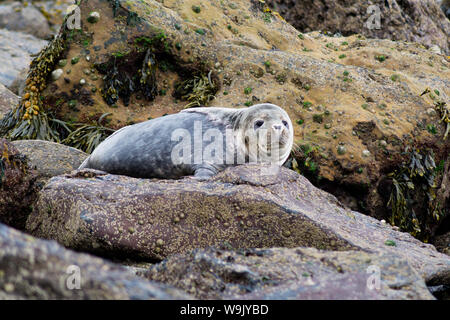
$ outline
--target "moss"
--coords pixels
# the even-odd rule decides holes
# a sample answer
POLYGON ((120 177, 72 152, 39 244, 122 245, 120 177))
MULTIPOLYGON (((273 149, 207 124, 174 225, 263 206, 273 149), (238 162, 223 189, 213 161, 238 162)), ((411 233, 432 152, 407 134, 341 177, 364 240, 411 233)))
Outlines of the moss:
POLYGON ((323 115, 321 114, 314 114, 313 117, 313 121, 317 123, 322 123, 323 121, 323 115))
POLYGON ((384 244, 388 246, 396 246, 396 242, 392 240, 386 240, 384 244))
POLYGON ((193 5, 192 7, 192 11, 198 14, 199 12, 200 14, 201 10, 200 6, 196 5, 193 5))
POLYGON ((303 108, 305 108, 306 109, 311 107, 312 105, 312 103, 307 101, 306 101, 304 102, 303 103, 303 108))

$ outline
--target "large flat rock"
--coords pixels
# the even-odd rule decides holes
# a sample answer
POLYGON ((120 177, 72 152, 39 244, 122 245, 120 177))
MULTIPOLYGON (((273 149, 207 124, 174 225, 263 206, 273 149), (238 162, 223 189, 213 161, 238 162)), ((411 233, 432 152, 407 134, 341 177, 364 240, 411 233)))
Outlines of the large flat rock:
POLYGON ((87 254, 76 253, 64 248, 53 241, 40 240, 0 224, 0 300, 11 299, 78 299, 189 299, 188 295, 172 287, 154 282, 147 281, 132 274, 126 268, 87 254), (80 274, 78 287, 78 280, 73 277, 80 274))
POLYGON ((331 195, 315 187, 305 177, 285 168, 272 175, 266 167, 247 165, 230 168, 208 181, 200 181, 190 178, 179 180, 147 180, 107 174, 92 170, 84 170, 52 178, 42 190, 33 212, 27 222, 27 229, 35 236, 56 240, 67 247, 109 255, 155 259, 162 259, 171 255, 209 246, 224 246, 232 248, 295 247, 301 246, 338 251, 359 250, 375 253, 389 253, 404 258, 424 279, 441 283, 450 283, 450 258, 440 253, 431 245, 423 243, 406 233, 402 233, 377 220, 344 207, 331 195))
POLYGON ((64 145, 53 142, 40 140, 18 140, 11 142, 19 152, 28 158, 30 166, 35 169, 39 179, 42 180, 46 180, 54 176, 65 174, 70 172, 78 168, 88 155, 80 150, 64 145))

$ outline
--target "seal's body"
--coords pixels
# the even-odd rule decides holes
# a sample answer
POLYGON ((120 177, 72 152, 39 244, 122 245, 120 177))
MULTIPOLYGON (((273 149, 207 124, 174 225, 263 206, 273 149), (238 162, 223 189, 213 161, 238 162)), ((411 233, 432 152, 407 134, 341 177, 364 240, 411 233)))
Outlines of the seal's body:
POLYGON ((228 166, 251 162, 268 163, 282 165, 289 156, 293 141, 293 131, 292 124, 286 112, 278 106, 270 104, 261 104, 248 108, 239 109, 219 108, 195 108, 184 110, 179 113, 158 118, 122 128, 102 142, 83 163, 80 168, 90 168, 105 171, 109 173, 145 178, 177 179, 183 176, 194 175, 199 178, 208 178, 228 166), (261 135, 265 139, 256 139, 261 135))

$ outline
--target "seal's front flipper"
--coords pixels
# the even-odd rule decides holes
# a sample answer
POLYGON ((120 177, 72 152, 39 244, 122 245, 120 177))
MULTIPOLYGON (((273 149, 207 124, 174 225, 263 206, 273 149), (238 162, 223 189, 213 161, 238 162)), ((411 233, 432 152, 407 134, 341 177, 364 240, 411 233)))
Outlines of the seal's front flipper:
POLYGON ((195 172, 194 177, 195 179, 200 180, 206 180, 210 178, 216 174, 218 172, 214 171, 213 171, 207 168, 198 168, 195 172))
POLYGON ((217 174, 220 171, 215 166, 208 164, 204 164, 197 166, 195 169, 194 178, 198 180, 206 180, 217 174))

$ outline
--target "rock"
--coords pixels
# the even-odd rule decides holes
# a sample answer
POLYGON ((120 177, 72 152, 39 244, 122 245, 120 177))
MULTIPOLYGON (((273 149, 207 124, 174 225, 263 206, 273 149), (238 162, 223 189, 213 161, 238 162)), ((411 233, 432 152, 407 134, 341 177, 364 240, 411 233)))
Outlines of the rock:
POLYGON ((90 169, 52 178, 41 191, 33 211, 27 222, 27 230, 35 236, 55 240, 67 247, 109 256, 138 257, 145 259, 162 259, 171 255, 209 246, 226 246, 230 248, 295 247, 303 246, 329 250, 362 250, 367 252, 395 254, 407 261, 426 280, 434 279, 441 284, 450 283, 450 259, 437 251, 432 245, 422 243, 408 234, 393 230, 391 226, 344 207, 331 195, 313 186, 307 179, 291 170, 282 167, 276 175, 265 166, 246 165, 226 169, 209 181, 200 181, 190 178, 179 180, 150 180, 111 175, 90 169))
POLYGON ((45 181, 51 177, 69 173, 79 167, 86 158, 89 155, 77 149, 53 142, 38 140, 18 140, 11 142, 17 150, 28 158, 30 166, 34 168, 40 181, 45 181))
POLYGON ((47 41, 38 39, 33 36, 17 32, 0 29, 0 43, 2 44, 0 47, 0 61, 2 62, 0 65, 0 82, 6 86, 10 86, 18 76, 22 73, 24 69, 28 70, 31 60, 30 54, 35 54, 45 47, 47 41))
POLYGON ((0 4, 0 27, 12 31, 19 31, 43 39, 51 36, 51 31, 47 20, 41 12, 37 8, 32 5, 25 5, 17 1, 11 2, 13 3, 0 4))
POLYGON ((30 299, 47 300, 60 299, 80 300, 101 299, 189 299, 189 296, 180 291, 169 286, 153 282, 147 281, 132 274, 123 267, 96 257, 67 250, 53 241, 40 240, 12 229, 0 224, 0 300, 30 299), (80 277, 79 283, 76 277, 79 273, 80 277))
POLYGON ((52 34, 55 34, 59 31, 60 27, 64 20, 67 10, 70 6, 74 4, 74 1, 70 0, 56 0, 58 1, 50 0, 46 0, 44 1, 33 1, 33 6, 40 10, 44 15, 49 23, 52 34))
POLYGON ((28 68, 23 68, 17 75, 16 77, 8 87, 8 89, 12 91, 14 93, 20 96, 22 96, 26 86, 26 80, 28 72, 28 68))
POLYGON ((448 54, 450 49, 450 43, 448 39, 450 32, 450 22, 435 1, 415 0, 408 0, 404 1, 394 0, 390 1, 376 0, 369 2, 346 0, 338 2, 331 0, 308 0, 304 1, 286 0, 267 0, 266 2, 282 15, 285 19, 300 31, 305 32, 320 30, 347 35, 358 33, 370 38, 391 39, 397 41, 417 42, 429 46, 437 45, 448 54), (380 11, 380 28, 368 28, 367 24, 376 11, 368 11, 370 6, 377 6, 380 11))
POLYGON ((218 249, 195 250, 183 255, 175 255, 152 267, 147 271, 138 271, 139 274, 152 280, 169 284, 193 295, 199 299, 218 299, 287 300, 291 299, 340 300, 357 299, 361 300, 376 299, 417 299, 424 300, 433 299, 424 282, 404 259, 392 254, 374 254, 352 251, 338 252, 322 251, 310 248, 275 248, 273 249, 256 249, 233 251, 218 249), (377 280, 373 280, 377 273, 381 276, 377 280))
POLYGON ((64 71, 61 69, 57 69, 55 70, 51 73, 51 77, 53 81, 59 80, 58 79, 63 75, 64 71))
MULTIPOLYGON (((244 107, 257 101, 275 103, 283 107, 293 119, 296 145, 311 151, 306 155, 303 149, 294 150, 301 171, 317 185, 325 185, 342 200, 350 196, 354 198, 352 209, 386 220, 393 216, 388 204, 392 182, 387 183, 389 173, 400 169, 411 160, 405 149, 406 145, 435 155, 434 162, 439 164, 448 147, 442 140, 445 130, 444 124, 436 117, 424 124, 424 111, 433 107, 436 101, 429 95, 420 95, 427 87, 440 92, 439 100, 449 101, 450 64, 445 57, 434 53, 417 43, 362 38, 356 35, 345 37, 329 37, 317 32, 303 35, 274 13, 264 12, 264 6, 258 1, 233 0, 233 10, 226 1, 213 0, 203 3, 199 14, 192 10, 192 1, 180 0, 175 7, 153 0, 142 2, 116 0, 117 8, 107 1, 90 0, 80 4, 81 16, 87 18, 92 11, 98 12, 101 18, 96 24, 84 23, 78 36, 66 28, 61 28, 61 38, 55 39, 50 47, 43 51, 40 59, 54 58, 47 66, 48 73, 41 74, 37 67, 32 68, 29 79, 38 90, 37 96, 45 102, 39 112, 50 113, 62 121, 73 121, 90 124, 106 112, 111 113, 104 124, 113 129, 184 110, 195 96, 208 106, 244 107), (179 84, 198 83, 198 77, 215 85, 208 94, 182 94, 179 84), (157 68, 141 73, 142 80, 135 76, 150 57, 146 52, 153 52, 157 68), (58 68, 64 69, 64 76, 50 83, 50 72, 58 68), (144 73, 154 75, 155 81, 144 81, 144 73), (427 124, 434 125, 436 134, 429 134, 427 124), (339 154, 338 145, 346 146, 345 154, 339 154), (244 88, 252 88, 252 98, 245 94, 244 88), (61 59, 69 61, 64 67, 57 64, 61 59), (387 141, 386 147, 379 147, 379 140, 387 141), (369 150, 371 157, 363 157, 363 150, 369 150), (324 124, 337 123, 327 130, 324 124), (319 105, 323 107, 320 112, 314 112, 319 105), (90 69, 89 79, 83 72, 90 69), (81 78, 87 82, 80 88, 81 78), (61 43, 67 50, 58 50, 61 43), (313 121, 322 117, 323 123, 313 121), (351 195, 348 190, 359 190, 351 195), (215 68, 218 62, 221 71, 215 68)), ((409 203, 421 203, 414 210, 421 227, 420 239, 426 239, 439 221, 429 219, 428 208, 435 205, 422 200, 427 197, 420 192, 409 203)), ((28 129, 35 125, 25 123, 20 138, 29 140, 28 129)), ((13 126, 20 127, 25 120, 18 120, 13 126)), ((416 190, 423 190, 422 185, 416 184, 416 190)))
POLYGON ((13 93, 9 90, 2 84, 0 82, 0 118, 9 111, 18 105, 20 98, 13 93))
POLYGON ((442 235, 436 236, 436 239, 434 240, 434 244, 439 251, 446 254, 450 256, 450 232, 447 233, 442 235))
POLYGON ((31 206, 35 198, 35 188, 34 183, 35 177, 34 172, 30 170, 25 157, 19 153, 15 147, 5 139, 0 138, 0 222, 7 224, 19 229, 23 229, 27 218, 31 210, 31 206))

